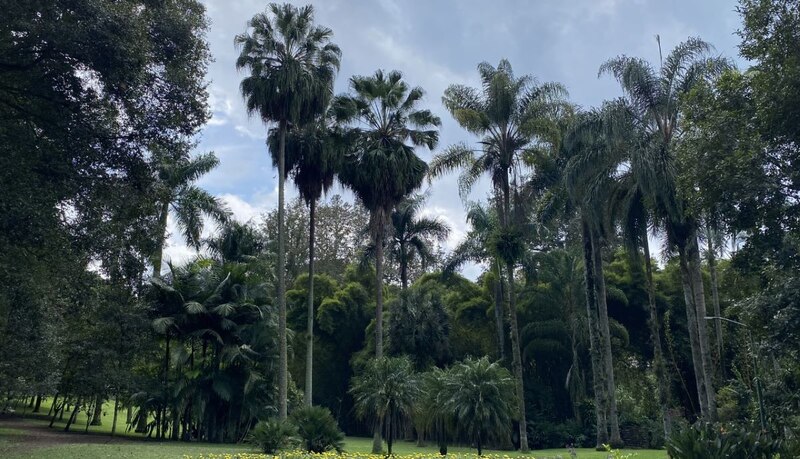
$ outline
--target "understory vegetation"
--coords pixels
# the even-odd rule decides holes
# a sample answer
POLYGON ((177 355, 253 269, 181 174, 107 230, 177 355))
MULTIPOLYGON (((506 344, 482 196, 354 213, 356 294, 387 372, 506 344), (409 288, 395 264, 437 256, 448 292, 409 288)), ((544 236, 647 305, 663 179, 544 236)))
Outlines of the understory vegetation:
MULTIPOLYGON (((741 69, 700 38, 689 37, 671 49, 661 49, 658 63, 631 56, 608 56, 597 76, 616 83, 619 95, 593 108, 571 102, 566 86, 515 72, 509 60, 477 64, 477 87, 453 83, 441 94, 428 94, 396 69, 349 77, 346 91, 333 93, 343 53, 336 44, 334 31, 316 22, 313 7, 271 3, 234 38, 241 94, 247 114, 263 122, 266 151, 277 171, 277 207, 247 222, 238 221, 222 199, 197 185, 220 161, 213 153, 196 151, 201 131, 209 119, 209 25, 203 5, 195 0, 11 1, 0 21, 0 410, 39 417, 66 431, 103 426, 109 434, 188 442, 247 443, 266 455, 234 451, 230 457, 324 458, 344 452, 354 436, 371 437, 371 453, 408 453, 409 441, 427 449, 413 456, 423 459, 440 454, 505 458, 513 451, 592 448, 599 456, 621 448, 650 448, 636 457, 709 458, 800 457, 800 59, 800 7, 789 0, 740 0, 741 69), (436 216, 424 187, 454 175, 467 218, 451 224, 436 216), (164 250, 171 226, 195 252, 183 263, 165 261, 164 250), (438 139, 444 116, 452 118, 470 141, 441 146, 438 139), (287 187, 296 187, 298 198, 286 200, 287 187), (462 274, 467 265, 479 273, 472 279, 462 274)), ((346 452, 353 459, 373 457, 363 450, 346 452)))

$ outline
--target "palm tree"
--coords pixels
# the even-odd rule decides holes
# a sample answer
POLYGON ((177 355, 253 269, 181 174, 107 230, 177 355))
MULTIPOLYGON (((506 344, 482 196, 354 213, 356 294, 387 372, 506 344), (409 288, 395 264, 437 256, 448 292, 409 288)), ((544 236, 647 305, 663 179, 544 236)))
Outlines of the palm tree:
POLYGON ((339 180, 351 189, 370 213, 370 230, 372 243, 375 248, 376 281, 375 357, 380 358, 383 354, 383 255, 387 229, 392 209, 421 185, 427 171, 427 164, 415 154, 415 147, 423 146, 432 150, 437 145, 440 120, 428 110, 416 108, 424 95, 422 88, 410 88, 403 80, 400 72, 394 71, 387 73, 379 70, 371 77, 358 76, 351 78, 351 88, 354 94, 341 97, 336 101, 341 120, 357 125, 349 132, 353 140, 352 152, 345 157, 339 180))
MULTIPOLYGON (((376 282, 375 358, 383 357, 383 254, 389 216, 393 208, 421 185, 427 171, 427 164, 415 154, 415 147, 423 146, 431 150, 437 145, 440 120, 428 110, 417 108, 425 92, 419 87, 409 88, 398 71, 392 71, 388 73, 379 70, 371 77, 359 76, 352 77, 350 83, 353 94, 339 97, 335 102, 339 120, 354 125, 346 134, 351 147, 350 153, 346 155, 339 178, 344 185, 350 188, 370 213, 370 233, 375 252, 376 282)), ((373 452, 381 451, 380 429, 375 429, 373 452)))
POLYGON ((286 331, 284 194, 286 166, 285 158, 286 136, 290 126, 306 124, 323 112, 331 98, 334 77, 339 68, 341 52, 337 45, 331 43, 332 31, 328 28, 314 25, 314 11, 312 6, 296 7, 289 4, 279 5, 271 2, 266 12, 255 15, 248 23, 248 30, 235 38, 235 43, 241 49, 236 64, 237 69, 246 69, 250 73, 241 81, 240 90, 245 100, 248 113, 258 115, 266 123, 277 123, 278 137, 278 262, 276 267, 278 280, 279 332, 280 361, 279 368, 279 419, 287 419, 287 392, 288 384, 286 331))
POLYGON ((499 231, 499 224, 497 213, 477 203, 471 203, 468 207, 466 219, 470 226, 470 229, 466 236, 452 251, 444 266, 443 274, 447 276, 467 262, 485 263, 489 265, 494 278, 492 285, 494 292, 494 310, 498 349, 498 355, 501 361, 505 359, 505 339, 503 315, 504 305, 504 285, 502 274, 500 258, 491 250, 490 238, 499 231))
POLYGON ((695 217, 687 213, 685 204, 676 192, 675 161, 674 146, 681 127, 681 99, 699 83, 729 67, 726 60, 716 57, 710 57, 711 45, 697 38, 691 38, 677 46, 662 60, 657 70, 643 59, 621 56, 609 60, 600 67, 599 75, 610 74, 620 83, 628 106, 637 126, 644 131, 644 141, 626 158, 647 200, 653 204, 656 218, 662 222, 670 243, 678 251, 685 298, 692 356, 702 416, 710 421, 716 419, 716 398, 712 382, 713 370, 705 320, 706 312, 704 288, 702 280, 698 239, 698 223, 695 217))
MULTIPOLYGON (((308 311, 306 337, 306 367, 304 401, 307 406, 312 406, 313 376, 314 317, 314 279, 316 206, 319 200, 332 186, 341 162, 341 139, 335 124, 332 110, 326 109, 324 113, 313 121, 305 125, 292 127, 287 133, 285 148, 285 162, 287 170, 291 173, 301 196, 309 208, 309 227, 308 294, 307 305, 308 311)), ((279 133, 273 129, 268 140, 273 162, 277 162, 279 151, 279 133)))
POLYGON ((517 321, 514 277, 515 265, 520 260, 519 218, 511 212, 521 210, 519 205, 511 206, 512 197, 518 197, 517 183, 524 168, 523 152, 548 142, 552 134, 558 130, 556 121, 564 106, 565 89, 558 83, 539 84, 530 76, 515 77, 509 61, 501 60, 497 68, 485 62, 477 66, 483 85, 481 89, 454 84, 447 88, 443 97, 444 105, 460 125, 470 133, 481 136, 479 156, 465 144, 454 145, 435 157, 430 166, 430 176, 435 177, 456 169, 464 169, 459 180, 459 187, 463 198, 484 173, 490 176, 495 191, 500 196, 498 208, 502 231, 496 238, 498 253, 505 262, 507 267, 512 356, 520 421, 520 442, 522 451, 528 451, 522 368, 517 321))
POLYGON ((374 421, 376 426, 382 426, 386 436, 388 455, 391 457, 394 432, 400 427, 403 419, 411 416, 417 399, 420 394, 417 375, 414 371, 412 362, 407 357, 380 357, 369 361, 362 374, 353 378, 350 392, 353 396, 357 415, 362 418, 370 418, 374 421))
POLYGON ((214 169, 220 163, 212 152, 191 157, 185 154, 176 155, 156 155, 156 191, 159 212, 158 219, 159 240, 151 259, 153 267, 152 278, 161 278, 164 242, 166 235, 168 215, 172 212, 184 239, 191 246, 199 250, 201 243, 200 235, 203 225, 203 215, 207 216, 220 224, 227 222, 230 216, 229 212, 219 199, 193 184, 201 177, 214 169))
POLYGON ((409 265, 418 257, 424 266, 435 259, 430 246, 430 241, 441 242, 445 240, 449 234, 450 230, 449 226, 437 218, 419 217, 420 210, 425 201, 426 195, 415 195, 404 200, 396 206, 390 217, 391 227, 391 236, 388 242, 388 248, 392 258, 396 260, 400 267, 401 288, 404 292, 408 287, 408 273, 409 265))
POLYGON ((490 362, 486 356, 480 359, 467 358, 462 362, 455 364, 446 374, 443 390, 446 394, 445 411, 452 413, 460 430, 476 443, 478 456, 482 455, 484 443, 492 439, 509 434, 515 408, 514 393, 514 380, 511 374, 497 362, 490 362))

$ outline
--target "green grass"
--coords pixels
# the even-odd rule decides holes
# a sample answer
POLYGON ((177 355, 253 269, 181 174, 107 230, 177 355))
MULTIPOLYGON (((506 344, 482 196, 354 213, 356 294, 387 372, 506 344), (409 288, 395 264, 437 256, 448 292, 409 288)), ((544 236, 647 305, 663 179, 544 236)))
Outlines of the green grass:
MULTIPOLYGON (((140 434, 126 431, 125 410, 121 410, 118 415, 117 435, 121 438, 115 442, 107 444, 87 443, 80 443, 80 433, 76 433, 73 438, 74 444, 70 444, 33 448, 29 445, 20 448, 18 442, 26 431, 13 428, 0 428, 0 457, 7 459, 36 458, 46 459, 65 458, 100 459, 98 458, 182 459, 186 456, 195 456, 212 453, 217 454, 251 452, 256 452, 247 445, 193 443, 147 440, 140 434)), ((393 452, 399 455, 421 454, 438 454, 438 449, 433 445, 418 448, 414 442, 399 441, 394 444, 393 452)), ((345 451, 357 453, 370 453, 372 444, 372 438, 347 437, 345 441, 345 451)), ((104 405, 104 412, 101 426, 90 426, 88 432, 98 434, 110 434, 113 415, 113 401, 104 405)), ((566 459, 570 457, 566 449, 537 450, 524 457, 528 459, 560 456, 566 459)), ((636 454, 633 459, 667 459, 666 451, 660 450, 625 450, 636 454)), ((578 449, 578 459, 606 459, 606 453, 587 449, 578 449)), ((44 400, 39 414, 34 422, 46 426, 49 421, 45 416, 50 406, 51 400, 44 400)), ((80 413, 73 427, 73 432, 84 432, 86 419, 85 413, 80 413)), ((461 446, 449 446, 448 453, 475 453, 474 449, 461 446)), ((65 412, 63 421, 57 421, 53 427, 63 429, 69 414, 65 412)), ((498 452, 513 457, 522 455, 517 453, 507 452, 498 452)))

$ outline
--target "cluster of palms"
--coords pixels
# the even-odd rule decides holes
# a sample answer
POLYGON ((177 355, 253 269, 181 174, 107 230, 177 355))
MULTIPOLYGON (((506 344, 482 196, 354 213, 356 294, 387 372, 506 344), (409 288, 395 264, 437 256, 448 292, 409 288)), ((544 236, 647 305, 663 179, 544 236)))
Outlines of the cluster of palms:
POLYGON ((512 419, 515 419, 514 381, 508 370, 496 362, 490 362, 487 357, 476 359, 468 358, 443 370, 436 367, 425 373, 416 373, 411 360, 406 357, 384 357, 371 360, 361 374, 353 380, 351 392, 354 396, 358 415, 372 420, 378 430, 382 430, 387 441, 387 454, 392 455, 393 439, 412 419, 420 437, 427 435, 436 440, 442 454, 446 454, 448 441, 465 440, 475 445, 479 456, 489 441, 504 441, 510 430, 512 419))
MULTIPOLYGON (((372 76, 350 78, 351 94, 334 97, 332 90, 341 50, 331 42, 332 30, 313 25, 313 8, 271 5, 269 11, 253 18, 246 33, 236 37, 241 53, 236 66, 249 72, 240 86, 250 113, 278 126, 270 132, 270 150, 278 167, 279 191, 278 287, 280 362, 280 417, 286 417, 286 346, 283 223, 284 176, 290 172, 311 210, 308 310, 313 307, 313 205, 336 178, 350 189, 370 213, 370 232, 376 271, 375 358, 383 357, 384 251, 388 244, 401 262, 401 284, 407 286, 406 260, 414 249, 422 258, 426 255, 413 238, 386 240, 389 223, 402 228, 404 215, 419 206, 419 200, 406 200, 426 177, 435 178, 454 170, 462 170, 458 186, 465 197, 482 175, 490 178, 494 195, 490 210, 476 206, 470 213, 474 231, 455 252, 450 269, 469 259, 489 262, 496 275, 496 313, 498 336, 504 335, 503 304, 506 300, 521 449, 528 450, 522 363, 517 315, 515 277, 528 256, 533 222, 545 223, 548 215, 557 214, 564 220, 576 219, 583 242, 586 297, 597 422, 597 442, 621 443, 618 419, 602 256, 605 240, 620 226, 636 255, 643 251, 651 300, 651 324, 665 430, 669 432, 668 401, 654 301, 647 228, 661 229, 678 253, 684 282, 692 352, 702 415, 715 418, 704 296, 697 239, 698 222, 687 214, 675 188, 673 143, 679 127, 678 99, 698 82, 725 67, 724 61, 708 57, 709 45, 695 38, 679 45, 656 70, 643 60, 620 57, 604 63, 600 74, 612 74, 622 85, 624 97, 587 112, 576 111, 567 101, 565 88, 556 83, 539 83, 529 76, 515 76, 507 60, 495 67, 484 62, 478 66, 482 88, 451 85, 443 95, 444 106, 467 132, 481 137, 477 150, 465 144, 451 145, 428 165, 415 154, 415 147, 437 147, 439 119, 427 110, 416 108, 424 92, 419 88, 409 88, 399 72, 378 71, 372 76), (537 167, 543 160, 557 165, 550 169, 537 167)), ((310 404, 312 383, 313 313, 308 313, 306 403, 310 404)), ((435 226, 426 230, 443 237, 445 230, 435 226)))
POLYGON ((163 358, 152 360, 153 384, 131 397, 140 408, 135 419, 140 429, 160 438, 200 439, 213 442, 240 441, 250 429, 253 420, 271 415, 269 407, 274 406, 272 356, 276 348, 276 318, 269 306, 273 287, 266 281, 269 264, 263 258, 263 245, 252 229, 235 223, 225 227, 219 236, 205 243, 214 256, 177 267, 170 265, 164 279, 155 278, 149 293, 153 328, 164 341, 163 358))

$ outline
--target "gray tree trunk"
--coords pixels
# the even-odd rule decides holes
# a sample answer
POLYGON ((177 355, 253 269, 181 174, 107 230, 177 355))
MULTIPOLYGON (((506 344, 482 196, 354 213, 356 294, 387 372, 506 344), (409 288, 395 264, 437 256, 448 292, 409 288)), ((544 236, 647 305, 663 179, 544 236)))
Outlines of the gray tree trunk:
POLYGON ((309 277, 308 283, 307 326, 307 337, 304 402, 306 406, 312 406, 313 374, 314 323, 314 273, 315 251, 315 220, 316 198, 309 203, 309 259, 308 263, 309 277))
POLYGON ((114 413, 113 411, 112 425, 110 435, 113 436, 115 435, 117 423, 119 406, 119 396, 118 394, 115 398, 114 407, 113 406, 114 413))
POLYGON ((717 417, 716 396, 713 383, 714 367, 711 355, 711 347, 708 337, 707 315, 703 279, 702 280, 701 261, 699 247, 696 233, 692 232, 688 247, 690 257, 689 261, 689 265, 694 294, 698 328, 699 345, 701 353, 701 359, 707 399, 709 420, 713 422, 717 417))
MULTIPOLYGON (((716 248, 713 242, 713 232, 709 231, 707 242, 707 251, 709 270, 711 279, 712 299, 715 317, 721 317, 721 311, 718 287, 718 281, 716 257, 716 248)), ((719 375, 721 379, 725 378, 723 355, 724 344, 722 322, 721 320, 714 320, 715 330, 715 337, 717 352, 717 362, 719 371, 719 375)))
POLYGON ((94 413, 92 417, 91 426, 98 426, 102 425, 102 412, 103 404, 104 400, 103 400, 102 396, 98 395, 95 400, 94 413))
POLYGON ((285 148, 287 123, 284 119, 279 125, 280 134, 278 158, 278 180, 279 184, 278 201, 278 264, 276 268, 278 277, 279 333, 279 420, 286 420, 288 412, 288 357, 286 323, 287 319, 286 312, 286 300, 285 295, 286 291, 285 278, 285 220, 284 197, 285 189, 285 148))
MULTIPOLYGON (((377 228, 373 228, 374 234, 376 274, 376 296, 375 349, 375 357, 380 359, 383 355, 383 266, 384 222, 382 210, 378 210, 381 214, 377 216, 377 221, 372 223, 379 225, 377 228)), ((381 431, 382 425, 378 422, 373 437, 373 441, 372 454, 378 454, 382 452, 382 442, 381 431)))
POLYGON ((687 317, 687 325, 692 356, 692 360, 699 402, 701 413, 701 417, 708 419, 708 399, 706 393, 706 387, 699 343, 696 307, 694 303, 695 299, 694 293, 688 266, 686 253, 685 249, 679 249, 681 280, 683 286, 687 317))
POLYGON ((593 253, 590 232, 588 225, 585 221, 582 225, 583 237, 583 246, 585 278, 587 321, 589 330, 590 346, 590 352, 592 367, 593 385, 596 425, 596 449, 604 450, 603 445, 608 443, 607 402, 606 398, 607 386, 605 381, 599 334, 597 324, 598 320, 595 305, 596 290, 594 284, 594 274, 593 253))
POLYGON ((523 374, 520 347, 520 343, 516 307, 516 295, 514 285, 514 266, 510 261, 507 266, 508 272, 509 311, 508 312, 512 351, 512 366, 514 373, 518 407, 520 446, 520 451, 524 453, 529 451, 527 436, 527 427, 525 406, 523 374))
POLYGON ((157 245, 151 261, 153 265, 152 278, 161 279, 161 268, 163 260, 163 251, 165 240, 169 210, 169 202, 165 202, 161 204, 161 208, 159 216, 159 225, 158 227, 160 240, 157 245))
POLYGON ((608 406, 608 419, 611 445, 618 448, 623 446, 619 426, 612 352, 611 345, 609 321, 607 307, 605 282, 603 272, 602 249, 602 243, 599 236, 592 233, 593 257, 596 295, 595 296, 599 319, 600 343, 602 348, 603 364, 606 375, 608 406))
POLYGON ((503 307, 504 298, 502 273, 500 266, 499 261, 496 261, 496 279, 494 284, 495 316, 496 333, 498 342, 498 355, 501 360, 505 360, 505 337, 504 330, 503 307))
POLYGON ((647 233, 645 232, 643 243, 645 262, 646 279, 647 283, 649 311, 650 315, 649 319, 649 323, 654 353, 654 367, 658 388, 659 404, 661 412, 663 428, 665 439, 668 438, 671 432, 671 417, 669 411, 670 390, 667 378, 666 369, 662 348, 660 333, 660 322, 657 308, 649 244, 647 233))

